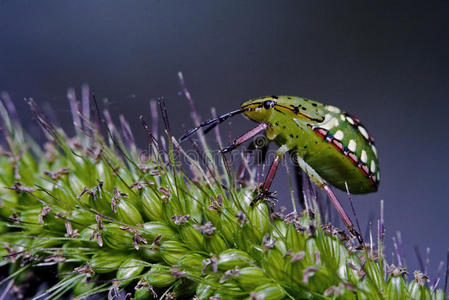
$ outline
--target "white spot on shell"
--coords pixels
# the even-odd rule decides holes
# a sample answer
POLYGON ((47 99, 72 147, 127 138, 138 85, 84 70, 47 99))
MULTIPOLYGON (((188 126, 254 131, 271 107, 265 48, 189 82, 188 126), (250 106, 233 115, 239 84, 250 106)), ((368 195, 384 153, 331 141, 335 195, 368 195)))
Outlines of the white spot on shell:
POLYGON ((328 130, 332 129, 334 127, 339 125, 339 123, 338 119, 334 117, 330 114, 326 114, 325 117, 325 119, 321 125, 320 123, 320 127, 325 129, 328 130))
POLYGON ((355 141, 352 139, 349 141, 348 148, 350 151, 355 152, 356 150, 357 145, 355 141))
POLYGON ((336 139, 341 141, 344 137, 344 135, 343 131, 339 130, 334 134, 334 138, 336 138, 336 139))
POLYGON ((375 162, 376 161, 372 160, 371 161, 370 169, 373 174, 376 170, 376 167, 375 162))
POLYGON ((346 120, 352 125, 356 124, 355 123, 353 119, 349 116, 346 116, 346 120))
POLYGON ((380 175, 379 170, 376 175, 377 179, 377 181, 380 181, 380 175))
POLYGON ((363 126, 359 125, 358 128, 359 131, 365 139, 369 140, 369 136, 366 130, 363 126))
POLYGON ((362 150, 361 155, 361 160, 365 163, 366 163, 368 159, 367 154, 365 150, 362 150))
POLYGON ((345 117, 342 113, 340 116, 340 119, 343 121, 345 121, 345 117))
POLYGON ((336 107, 331 105, 327 105, 326 108, 328 111, 336 113, 340 113, 341 111, 340 109, 336 107))
POLYGON ((378 156, 376 147, 373 145, 371 145, 372 150, 374 154, 376 157, 377 159, 378 156))

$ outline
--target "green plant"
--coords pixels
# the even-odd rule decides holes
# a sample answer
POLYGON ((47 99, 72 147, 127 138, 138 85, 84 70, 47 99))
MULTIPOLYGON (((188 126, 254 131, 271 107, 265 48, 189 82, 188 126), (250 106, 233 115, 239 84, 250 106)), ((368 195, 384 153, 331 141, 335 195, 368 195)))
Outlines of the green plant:
POLYGON ((148 148, 143 152, 138 150, 127 122, 121 117, 121 131, 114 125, 107 110, 101 116, 97 105, 89 118, 89 99, 83 99, 82 108, 70 93, 76 134, 73 138, 50 122, 31 99, 28 103, 49 141, 41 148, 21 127, 10 100, 3 94, 6 105, 0 104, 1 123, 6 143, 0 155, 0 217, 2 267, 9 275, 1 281, 5 292, 35 293, 35 297, 54 299, 71 295, 81 298, 100 293, 111 298, 124 292, 138 299, 164 298, 235 299, 444 299, 444 292, 427 287, 427 276, 415 272, 415 280, 408 282, 403 268, 387 264, 383 252, 383 229, 379 234, 375 248, 373 241, 358 250, 352 237, 329 224, 323 224, 314 198, 308 199, 309 209, 303 212, 273 213, 264 201, 251 208, 250 202, 257 194, 257 186, 253 174, 244 182, 238 182, 224 156, 217 163, 201 135, 199 148, 200 160, 190 157, 170 134, 166 111, 162 102, 161 113, 166 129, 166 137, 157 137, 142 118, 142 123, 148 138, 148 148), (30 282, 39 282, 42 272, 52 272, 51 285, 44 291, 30 287, 30 282), (186 173, 180 163, 181 158, 187 160, 190 171, 186 173))

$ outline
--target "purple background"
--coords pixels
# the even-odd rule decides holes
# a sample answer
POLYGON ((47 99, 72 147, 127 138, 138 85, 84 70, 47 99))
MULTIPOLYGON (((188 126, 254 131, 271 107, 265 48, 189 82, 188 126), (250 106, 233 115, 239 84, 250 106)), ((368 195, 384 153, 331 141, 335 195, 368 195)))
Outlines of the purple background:
MULTIPOLYGON (((45 1, 22 1, 2 0, 0 4, 0 89, 10 93, 27 127, 32 128, 31 115, 22 98, 33 97, 39 103, 52 105, 60 123, 67 128, 71 125, 67 102, 65 96, 67 87, 79 88, 82 83, 88 83, 99 98, 108 97, 112 114, 123 113, 131 123, 142 144, 145 139, 137 118, 142 113, 149 117, 149 100, 161 96, 166 97, 173 131, 178 135, 192 125, 187 101, 179 95, 178 71, 183 71, 189 88, 204 119, 208 117, 212 105, 220 114, 235 109, 246 99, 269 94, 289 94, 307 97, 338 106, 359 117, 375 138, 380 157, 381 183, 379 193, 353 197, 363 228, 367 226, 370 213, 378 215, 380 198, 385 200, 388 252, 392 251, 391 237, 401 231, 411 274, 418 265, 412 246, 419 245, 422 253, 426 247, 431 247, 430 274, 434 273, 440 260, 444 260, 449 243, 448 133, 449 83, 449 1, 434 1, 416 7, 407 2, 383 5, 378 1, 363 5, 357 1, 45 1)), ((281 169, 273 186, 284 203, 289 203, 285 170, 281 169)), ((254 125, 240 117, 232 119, 232 132, 235 137, 254 125)), ((347 204, 344 194, 338 193, 343 202, 347 204)))

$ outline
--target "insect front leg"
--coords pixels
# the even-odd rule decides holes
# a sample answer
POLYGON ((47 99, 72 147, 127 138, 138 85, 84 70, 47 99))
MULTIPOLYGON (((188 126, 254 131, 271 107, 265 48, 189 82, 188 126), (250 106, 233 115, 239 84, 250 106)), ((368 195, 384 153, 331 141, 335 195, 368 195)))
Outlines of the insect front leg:
POLYGON ((276 173, 279 164, 281 160, 284 155, 289 149, 286 145, 282 145, 277 151, 268 173, 265 179, 264 183, 262 187, 262 191, 253 199, 250 205, 253 206, 260 200, 264 198, 269 195, 269 188, 271 187, 272 181, 276 173))
POLYGON ((234 149, 243 143, 247 141, 258 134, 264 131, 268 128, 269 124, 267 123, 262 123, 257 126, 251 130, 240 136, 239 138, 235 139, 231 145, 221 150, 222 153, 226 153, 234 149))
POLYGON ((349 217, 344 210, 340 202, 330 187, 324 179, 309 165, 299 156, 297 156, 297 161, 302 170, 307 174, 314 183, 326 192, 337 211, 343 220, 344 223, 350 233, 357 238, 358 242, 363 246, 363 240, 360 234, 356 231, 354 226, 352 222, 349 217))

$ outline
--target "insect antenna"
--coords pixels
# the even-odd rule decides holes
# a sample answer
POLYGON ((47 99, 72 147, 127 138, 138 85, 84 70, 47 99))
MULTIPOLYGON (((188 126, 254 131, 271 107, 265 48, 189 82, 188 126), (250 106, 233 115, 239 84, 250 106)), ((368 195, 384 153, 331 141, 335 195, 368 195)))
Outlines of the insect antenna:
POLYGON ((222 115, 215 118, 213 118, 203 122, 198 126, 189 130, 182 136, 181 135, 180 142, 181 142, 185 140, 200 129, 201 128, 208 126, 204 131, 205 135, 207 133, 218 125, 231 117, 244 112, 248 110, 249 109, 240 109, 222 115))

